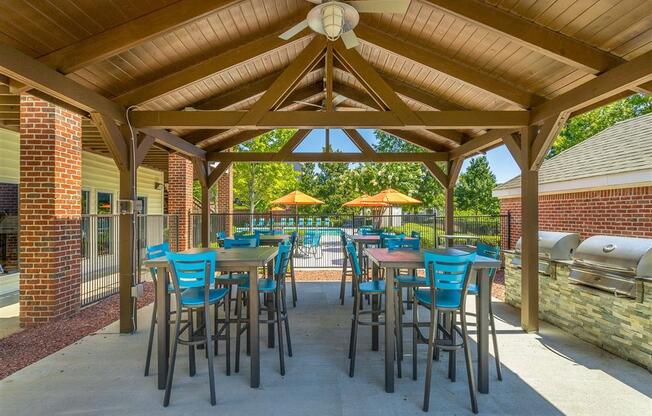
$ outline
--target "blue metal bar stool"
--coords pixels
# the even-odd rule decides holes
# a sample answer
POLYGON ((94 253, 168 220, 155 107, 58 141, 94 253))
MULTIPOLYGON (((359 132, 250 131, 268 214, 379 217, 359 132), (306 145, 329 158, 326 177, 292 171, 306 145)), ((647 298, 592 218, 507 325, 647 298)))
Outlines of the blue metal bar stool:
MULTIPOLYGON (((289 264, 290 254, 292 247, 289 242, 279 244, 278 252, 275 258, 273 276, 269 276, 258 280, 258 293, 262 295, 272 295, 273 301, 271 305, 264 305, 262 301, 260 309, 262 311, 272 312, 272 317, 267 319, 259 319, 259 324, 272 324, 276 325, 277 330, 279 353, 280 371, 281 375, 285 375, 285 370, 283 336, 283 325, 285 329, 286 340, 288 351, 288 356, 292 357, 292 350, 287 306, 285 298, 286 294, 285 278, 289 264)), ((248 320, 250 312, 249 302, 256 301, 260 299, 246 299, 246 295, 249 289, 249 280, 248 282, 239 285, 237 293, 237 302, 239 306, 237 316, 236 347, 236 356, 235 373, 239 372, 241 334, 247 330, 247 341, 249 341, 248 320), (247 304, 247 318, 245 323, 241 316, 242 306, 243 302, 247 304)))
MULTIPOLYGON (((174 287, 177 311, 187 310, 188 321, 182 328, 180 319, 176 320, 173 346, 164 399, 164 407, 169 405, 178 344, 189 345, 189 353, 190 375, 195 376, 195 345, 205 345, 208 363, 211 404, 216 405, 213 360, 213 336, 211 332, 210 307, 215 306, 214 315, 217 320, 218 306, 229 302, 228 290, 224 288, 212 289, 215 279, 216 253, 212 252, 193 254, 168 253, 167 257, 170 264, 171 281, 174 287), (203 323, 200 327, 195 329, 193 319, 193 312, 203 313, 203 323), (183 339, 182 334, 187 331, 187 338, 183 339)), ((226 342, 228 352, 230 349, 230 341, 227 337, 226 342)), ((228 323, 228 314, 226 318, 228 323)))
MULTIPOLYGON (((489 321, 492 334, 492 339, 493 343, 495 360, 498 380, 502 381, 501 363, 500 362, 494 316, 492 308, 492 301, 489 304, 489 321)), ((499 260, 500 258, 500 248, 479 242, 476 247, 476 253, 479 255, 499 260)), ((469 284, 468 294, 476 296, 476 311, 479 311, 479 289, 477 284, 469 284)), ((494 278, 496 273, 496 269, 489 270, 490 288, 492 287, 494 278)))
MULTIPOLYGON (((153 282, 155 298, 154 300, 149 334, 147 352, 144 376, 148 376, 150 367, 152 348, 155 329, 157 322, 156 315, 158 299, 157 300, 156 296, 157 271, 155 267, 150 269, 151 277, 153 282)), ((152 259, 165 256, 170 250, 169 244, 165 241, 164 243, 146 248, 146 259, 152 259)), ((168 289, 169 292, 173 292, 174 290, 171 284, 168 289)), ((169 325, 169 318, 168 323, 169 325)))
MULTIPOLYGON (((349 372, 350 377, 354 376, 356 352, 357 348, 357 340, 358 326, 381 326, 386 324, 381 318, 377 321, 370 320, 368 321, 360 319, 361 315, 384 314, 385 310, 382 309, 378 310, 373 310, 374 301, 370 310, 362 310, 362 295, 368 295, 370 296, 375 295, 381 297, 385 292, 385 280, 378 280, 362 282, 362 275, 358 260, 358 256, 354 244, 350 242, 347 245, 348 257, 353 273, 353 283, 356 287, 354 298, 350 337, 349 354, 350 363, 349 372)), ((401 372, 401 365, 400 360, 397 360, 399 376, 401 372)), ((398 335, 397 337, 397 350, 398 348, 398 335)), ((398 308, 396 308, 396 313, 398 312, 398 308)), ((382 304, 382 301, 377 304, 382 304)))
POLYGON ((350 241, 349 237, 343 229, 340 232, 341 245, 342 244, 341 248, 343 252, 343 260, 341 277, 340 294, 340 304, 343 305, 345 298, 345 293, 346 281, 349 276, 352 276, 352 272, 348 267, 348 257, 347 246, 350 241))
POLYGON ((293 307, 295 307, 298 299, 296 283, 295 269, 294 264, 294 257, 297 243, 298 239, 298 232, 294 231, 290 236, 289 242, 291 247, 290 251, 289 260, 290 274, 292 294, 292 301, 293 307))
POLYGON ((425 252, 424 259, 428 289, 414 289, 415 304, 413 310, 413 380, 417 375, 417 342, 428 343, 427 366, 424 395, 423 410, 428 412, 434 348, 438 348, 449 352, 449 378, 454 381, 455 350, 464 348, 468 384, 473 413, 478 413, 476 390, 468 339, 465 302, 469 284, 469 280, 472 265, 477 253, 471 253, 460 255, 448 255, 431 252, 425 252), (429 330, 427 338, 421 333, 418 312, 418 305, 426 307, 430 313, 429 330), (448 325, 439 325, 439 313, 449 316, 448 325), (459 314, 461 325, 461 332, 456 323, 456 318, 459 314), (456 333, 460 334, 462 338, 461 344, 456 341, 456 333), (440 332, 444 337, 439 338, 440 332))

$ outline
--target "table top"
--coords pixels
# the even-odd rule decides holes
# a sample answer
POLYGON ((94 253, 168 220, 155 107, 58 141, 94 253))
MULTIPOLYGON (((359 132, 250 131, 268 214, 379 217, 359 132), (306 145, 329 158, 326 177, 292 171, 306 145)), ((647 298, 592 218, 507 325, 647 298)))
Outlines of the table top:
MULTIPOLYGON (((194 248, 181 252, 187 254, 193 254, 209 252, 217 252, 217 258, 216 267, 220 269, 232 267, 264 267, 271 261, 278 252, 278 247, 271 247, 239 248, 226 249, 222 248, 194 248)), ((163 267, 168 265, 168 260, 164 257, 160 257, 148 260, 144 260, 143 265, 146 267, 163 267)))
MULTIPOLYGON (((410 269, 424 268, 424 251, 452 255, 461 255, 469 252, 453 248, 441 249, 415 250, 394 250, 390 251, 385 248, 368 248, 365 251, 370 260, 380 267, 405 268, 410 269)), ((481 256, 477 256, 473 264, 473 268, 477 269, 486 268, 496 268, 501 266, 501 261, 492 258, 481 256)))
POLYGON ((291 237, 290 236, 286 234, 275 235, 267 234, 261 234, 260 237, 260 241, 263 242, 282 242, 287 240, 291 237))

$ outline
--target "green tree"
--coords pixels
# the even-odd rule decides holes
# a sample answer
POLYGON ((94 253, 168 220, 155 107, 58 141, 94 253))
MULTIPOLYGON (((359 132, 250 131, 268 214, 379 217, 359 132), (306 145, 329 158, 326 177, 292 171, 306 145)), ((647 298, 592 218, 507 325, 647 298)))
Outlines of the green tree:
MULTIPOLYGON (((249 213, 260 212, 270 209, 270 201, 282 195, 295 189, 297 185, 297 175, 292 165, 285 163, 249 163, 243 162, 234 164, 234 199, 240 204, 248 207, 249 213)), ((277 152, 292 136, 296 130, 286 129, 276 129, 238 146, 235 151, 244 152, 277 152)))
POLYGON ((618 122, 652 112, 652 95, 635 94, 607 105, 590 111, 571 118, 560 132, 547 156, 549 158, 554 156, 594 135, 618 122))
POLYGON ((496 177, 491 171, 485 155, 471 160, 470 164, 466 171, 460 175, 459 179, 454 192, 456 206, 458 210, 471 211, 477 214, 481 214, 494 215, 499 213, 499 203, 498 199, 492 196, 492 191, 496 184, 496 177))

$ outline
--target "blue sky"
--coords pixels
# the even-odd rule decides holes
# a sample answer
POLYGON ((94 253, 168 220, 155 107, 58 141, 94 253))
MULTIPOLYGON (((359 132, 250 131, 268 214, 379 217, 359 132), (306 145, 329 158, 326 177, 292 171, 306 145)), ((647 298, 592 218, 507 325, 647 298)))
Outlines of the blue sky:
MULTIPOLYGON (((512 158, 505 146, 501 146, 492 150, 488 151, 486 155, 491 169, 496 176, 498 184, 504 182, 519 174, 520 170, 512 158)), ((325 141, 325 130, 314 129, 304 140, 295 151, 298 152, 318 152, 323 148, 325 141)), ((334 150, 345 152, 359 152, 355 146, 341 130, 337 129, 333 129, 330 134, 331 140, 331 144, 334 150)), ((358 129, 359 133, 371 144, 376 142, 372 129, 358 129)), ((470 162, 468 158, 461 169, 465 170, 470 162)))

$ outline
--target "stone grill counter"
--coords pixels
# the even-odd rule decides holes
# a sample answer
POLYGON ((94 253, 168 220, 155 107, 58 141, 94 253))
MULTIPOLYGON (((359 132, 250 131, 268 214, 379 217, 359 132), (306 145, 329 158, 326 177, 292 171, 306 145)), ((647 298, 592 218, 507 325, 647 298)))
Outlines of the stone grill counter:
MULTIPOLYGON (((569 279, 571 262, 564 261, 560 262, 553 261, 551 265, 556 271, 550 276, 539 273, 539 318, 561 328, 570 333, 586 341, 596 345, 618 356, 642 366, 652 373, 652 280, 638 279, 636 283, 642 291, 642 296, 638 300, 624 297, 618 297, 613 294, 596 289, 570 283, 569 279)), ((514 253, 505 251, 505 302, 520 308, 521 290, 521 269, 512 265, 514 253)))

